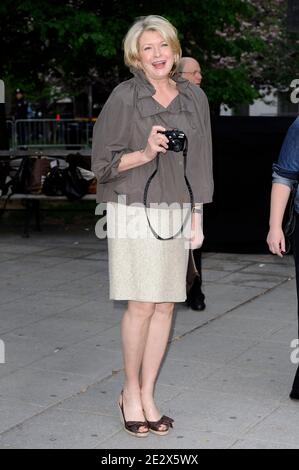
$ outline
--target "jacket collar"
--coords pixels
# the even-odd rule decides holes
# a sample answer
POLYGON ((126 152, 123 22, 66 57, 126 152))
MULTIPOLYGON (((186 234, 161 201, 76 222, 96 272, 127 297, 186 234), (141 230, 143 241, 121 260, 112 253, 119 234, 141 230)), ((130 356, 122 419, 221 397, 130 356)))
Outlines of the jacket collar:
MULTIPOLYGON (((149 82, 145 74, 142 70, 132 67, 129 69, 134 76, 135 81, 139 88, 138 93, 138 98, 142 98, 155 95, 155 89, 153 85, 149 82)), ((185 89, 189 87, 189 81, 177 75, 175 75, 171 78, 176 82, 179 92, 184 92, 185 89)))
MULTIPOLYGON (((172 104, 170 104, 168 108, 164 108, 152 99, 148 100, 155 94, 155 88, 148 80, 142 70, 131 67, 130 70, 134 76, 133 80, 137 86, 137 102, 136 104, 142 116, 149 116, 157 114, 157 108, 160 108, 159 112, 172 111, 172 104)), ((175 75, 171 78, 176 82, 179 95, 180 110, 183 111, 195 112, 194 105, 190 88, 190 82, 177 75, 175 75)))

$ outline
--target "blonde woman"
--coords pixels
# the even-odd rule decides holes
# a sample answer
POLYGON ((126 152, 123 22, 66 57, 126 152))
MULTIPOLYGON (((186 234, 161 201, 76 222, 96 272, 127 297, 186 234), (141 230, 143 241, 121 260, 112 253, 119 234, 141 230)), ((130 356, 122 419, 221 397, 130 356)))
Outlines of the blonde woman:
POLYGON ((186 301, 186 274, 188 259, 188 247, 196 248, 202 245, 202 204, 212 201, 213 187, 209 106, 204 92, 198 87, 181 78, 175 78, 174 74, 181 55, 181 50, 176 30, 166 19, 159 16, 151 15, 137 20, 129 30, 124 40, 124 57, 126 65, 130 67, 133 77, 117 86, 110 95, 94 127, 92 157, 92 168, 98 180, 97 202, 107 202, 107 217, 110 295, 111 299, 128 301, 121 325, 125 380, 118 404, 125 431, 137 437, 146 437, 150 431, 164 436, 173 425, 173 420, 160 412, 154 400, 154 388, 169 337, 175 303, 186 301), (195 205, 192 217, 192 236, 189 246, 183 236, 170 237, 178 231, 184 205, 189 203, 189 193, 185 175, 192 189, 195 205), (168 150, 170 143, 168 138, 163 132, 175 129, 182 131, 188 137, 188 152, 186 160, 181 150, 177 152, 168 150), (147 213, 144 204, 144 192, 146 184, 157 168, 147 192, 147 213), (164 203, 163 207, 156 207, 156 203, 164 203))

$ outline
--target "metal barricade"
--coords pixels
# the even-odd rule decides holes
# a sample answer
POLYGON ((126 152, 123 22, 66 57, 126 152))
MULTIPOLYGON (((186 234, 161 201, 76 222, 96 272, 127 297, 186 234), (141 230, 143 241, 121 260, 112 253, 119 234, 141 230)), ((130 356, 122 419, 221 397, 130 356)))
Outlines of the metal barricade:
POLYGON ((12 123, 12 145, 15 150, 26 147, 27 148, 66 148, 71 149, 72 147, 79 148, 91 148, 93 122, 87 120, 51 119, 23 119, 25 120, 7 121, 12 123))

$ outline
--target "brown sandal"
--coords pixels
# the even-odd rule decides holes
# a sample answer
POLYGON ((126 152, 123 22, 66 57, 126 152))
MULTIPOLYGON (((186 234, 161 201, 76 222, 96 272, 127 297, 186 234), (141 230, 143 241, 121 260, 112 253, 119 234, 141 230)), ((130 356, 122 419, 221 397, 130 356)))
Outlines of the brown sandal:
POLYGON ((164 415, 157 421, 147 421, 149 428, 150 431, 155 434, 160 435, 164 435, 168 434, 170 426, 172 428, 173 428, 173 424, 171 424, 175 421, 171 418, 164 415), (167 429, 163 430, 159 430, 159 429, 161 425, 165 425, 167 429))
POLYGON ((149 424, 145 421, 126 421, 124 412, 123 403, 123 391, 121 391, 121 404, 119 401, 118 403, 120 414, 121 421, 123 422, 125 431, 134 436, 140 438, 147 437, 149 434, 149 429, 146 431, 139 431, 139 429, 143 426, 149 428, 149 424))

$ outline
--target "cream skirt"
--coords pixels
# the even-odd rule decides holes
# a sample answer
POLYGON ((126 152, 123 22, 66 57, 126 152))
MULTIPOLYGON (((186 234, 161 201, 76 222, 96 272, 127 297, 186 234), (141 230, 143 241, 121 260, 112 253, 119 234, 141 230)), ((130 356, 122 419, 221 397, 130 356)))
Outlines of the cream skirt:
MULTIPOLYGON (((110 299, 119 300, 132 300, 150 302, 183 302, 186 298, 186 275, 189 251, 189 242, 187 238, 190 233, 190 214, 183 235, 179 234, 175 239, 167 240, 160 240, 155 237, 149 227, 144 207, 130 206, 114 202, 107 202, 107 221, 109 265, 110 299)), ((188 209, 177 208, 173 209, 149 208, 148 217, 155 231, 162 237, 169 237, 179 231, 183 221, 188 213, 188 209)))

